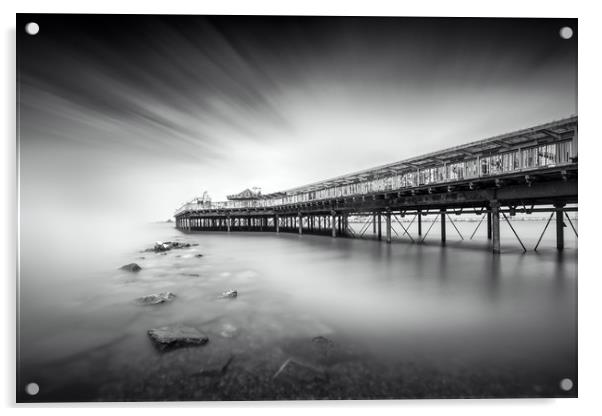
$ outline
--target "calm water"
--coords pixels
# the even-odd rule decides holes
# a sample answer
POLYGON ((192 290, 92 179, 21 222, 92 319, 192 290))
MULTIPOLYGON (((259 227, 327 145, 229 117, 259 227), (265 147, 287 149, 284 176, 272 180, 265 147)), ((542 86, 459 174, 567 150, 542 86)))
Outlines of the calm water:
MULTIPOLYGON (((558 388, 561 378, 576 379, 577 337, 577 248, 571 228, 566 228, 566 251, 559 256, 554 249, 554 231, 551 223, 538 253, 523 253, 511 232, 503 223, 503 255, 490 255, 483 225, 473 241, 461 241, 448 222, 448 246, 438 245, 439 225, 435 224, 424 245, 399 242, 389 245, 375 241, 265 233, 227 233, 183 234, 166 223, 145 225, 116 235, 85 228, 70 231, 69 236, 23 230, 21 242, 19 391, 31 380, 41 385, 38 397, 19 396, 24 401, 123 400, 163 400, 328 398, 483 397, 516 396, 575 396, 576 388, 567 393, 558 388), (200 328, 211 338, 206 346, 161 353, 154 349, 146 333, 149 328, 179 323, 200 328), (170 304, 143 307, 132 302, 137 297, 171 290, 178 297, 170 304), (158 240, 197 243, 195 247, 171 251, 166 254, 140 252, 158 240), (137 273, 122 272, 117 267, 135 261, 144 269, 137 273), (237 299, 218 299, 220 292, 237 288, 237 299), (228 364, 223 371, 204 372, 228 364), (289 364, 273 377, 288 359, 289 364)), ((534 246, 545 222, 517 222, 515 227, 529 248, 534 246)), ((467 239, 477 223, 456 223, 467 239)))

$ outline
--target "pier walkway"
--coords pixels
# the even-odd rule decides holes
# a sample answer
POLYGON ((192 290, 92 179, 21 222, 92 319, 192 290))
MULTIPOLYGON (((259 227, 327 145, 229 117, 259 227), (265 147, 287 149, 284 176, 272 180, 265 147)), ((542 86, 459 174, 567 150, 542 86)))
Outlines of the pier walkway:
POLYGON ((520 243, 519 237, 508 218, 518 213, 550 212, 546 228, 555 215, 556 245, 558 250, 564 249, 565 219, 577 234, 567 212, 577 210, 578 185, 578 163, 577 116, 556 121, 377 167, 278 192, 263 195, 248 190, 223 202, 209 202, 198 199, 185 204, 175 212, 176 227, 185 232, 208 231, 240 231, 287 232, 321 234, 333 237, 360 237, 360 233, 349 226, 351 221, 362 220, 366 228, 371 225, 376 239, 391 242, 392 221, 398 221, 413 243, 423 241, 423 217, 436 215, 439 223, 441 244, 445 244, 447 221, 454 225, 452 215, 479 215, 486 220, 487 233, 494 253, 500 253, 500 221, 507 221, 520 243), (417 221, 418 235, 412 237, 399 218, 412 214, 417 221))

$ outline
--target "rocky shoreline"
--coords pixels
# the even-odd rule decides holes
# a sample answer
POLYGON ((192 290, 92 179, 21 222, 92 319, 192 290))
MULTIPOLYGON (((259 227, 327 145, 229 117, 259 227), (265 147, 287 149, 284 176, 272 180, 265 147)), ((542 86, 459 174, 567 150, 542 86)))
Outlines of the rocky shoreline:
MULTIPOLYGON (((388 363, 367 353, 366 348, 355 345, 353 340, 341 338, 336 332, 316 333, 303 336, 285 337, 276 341, 262 342, 260 333, 254 333, 252 328, 228 318, 228 310, 246 300, 246 292, 239 287, 235 289, 225 287, 207 294, 203 301, 224 312, 217 317, 200 322, 186 319, 160 320, 167 324, 140 328, 140 334, 145 333, 155 355, 131 363, 128 371, 121 372, 119 382, 109 381, 94 392, 95 399, 115 401, 182 400, 283 400, 306 399, 395 399, 428 398, 547 397, 572 397, 575 392, 563 393, 548 381, 557 378, 556 374, 511 373, 502 368, 477 367, 459 364, 444 371, 429 363, 408 356, 397 362, 388 363)), ((170 257, 183 264, 203 264, 204 255, 192 248, 198 245, 185 242, 158 242, 143 251, 159 256, 178 250, 170 257)), ((177 290, 141 294, 133 302, 158 317, 177 306, 182 300, 177 290)), ((143 277, 146 269, 134 262, 120 267, 121 272, 143 277)), ((187 272, 178 274, 196 278, 202 274, 187 272)), ((231 276, 223 271, 215 276, 231 276)))

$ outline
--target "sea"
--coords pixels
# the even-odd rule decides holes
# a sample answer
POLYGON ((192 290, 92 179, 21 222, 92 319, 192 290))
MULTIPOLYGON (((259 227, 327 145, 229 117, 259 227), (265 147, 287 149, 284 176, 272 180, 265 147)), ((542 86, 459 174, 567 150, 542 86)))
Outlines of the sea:
MULTIPOLYGON (((564 251, 556 251, 554 221, 548 226, 537 251, 533 251, 546 221, 512 221, 527 253, 505 221, 501 224, 502 254, 493 255, 483 223, 471 239, 478 222, 447 222, 447 243, 441 246, 438 222, 420 244, 415 224, 404 218, 413 242, 397 224, 391 245, 373 238, 371 226, 362 238, 333 238, 319 235, 265 232, 181 232, 168 222, 137 224, 115 234, 98 227, 77 227, 68 232, 25 230, 21 233, 18 284, 17 400, 25 402, 354 399, 481 398, 504 397, 577 397, 577 238, 567 221, 564 251), (208 344, 160 351, 147 334, 150 329, 166 327, 192 327, 207 335, 208 344), (155 305, 140 305, 137 298, 163 292, 176 294, 172 301, 155 305), (163 252, 149 251, 157 241, 176 241, 191 246, 163 252), (137 263, 142 269, 136 273, 120 269, 121 265, 137 263), (36 395, 26 393, 31 382, 40 387, 36 395), (236 298, 220 296, 227 290, 237 290, 236 298)), ((365 224, 351 223, 358 235, 365 224)), ((423 223, 423 235, 431 224, 423 223)))

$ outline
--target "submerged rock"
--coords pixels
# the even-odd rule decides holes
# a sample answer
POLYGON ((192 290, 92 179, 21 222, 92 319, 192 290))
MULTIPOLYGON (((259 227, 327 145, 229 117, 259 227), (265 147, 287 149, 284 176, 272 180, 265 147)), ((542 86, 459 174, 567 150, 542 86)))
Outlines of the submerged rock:
POLYGON ((203 257, 203 254, 197 254, 194 256, 198 258, 203 257))
POLYGON ((147 295, 136 299, 137 303, 145 305, 150 305, 159 304, 172 301, 176 296, 171 292, 162 292, 162 293, 147 295))
POLYGON ((203 345, 207 343, 209 339, 204 333, 195 328, 178 325, 166 326, 149 330, 148 334, 157 349, 164 351, 182 347, 203 345))
POLYGON ((237 296, 237 290, 227 290, 220 295, 221 298, 236 298, 237 296))
POLYGON ((317 336, 313 338, 312 337, 312 341, 316 346, 332 348, 334 346, 334 342, 331 340, 323 336, 317 336))
POLYGON ((142 269, 138 264, 134 263, 129 263, 131 264, 124 265, 119 268, 122 270, 133 272, 137 272, 141 270, 142 269))
POLYGON ((168 241, 166 242, 156 241, 152 249, 148 249, 145 251, 164 252, 173 249, 187 248, 192 246, 191 244, 187 243, 183 243, 175 241, 174 242, 168 241))
POLYGON ((231 338, 235 336, 238 332, 238 328, 235 326, 229 323, 224 323, 221 328, 220 333, 221 336, 225 338, 231 338))

